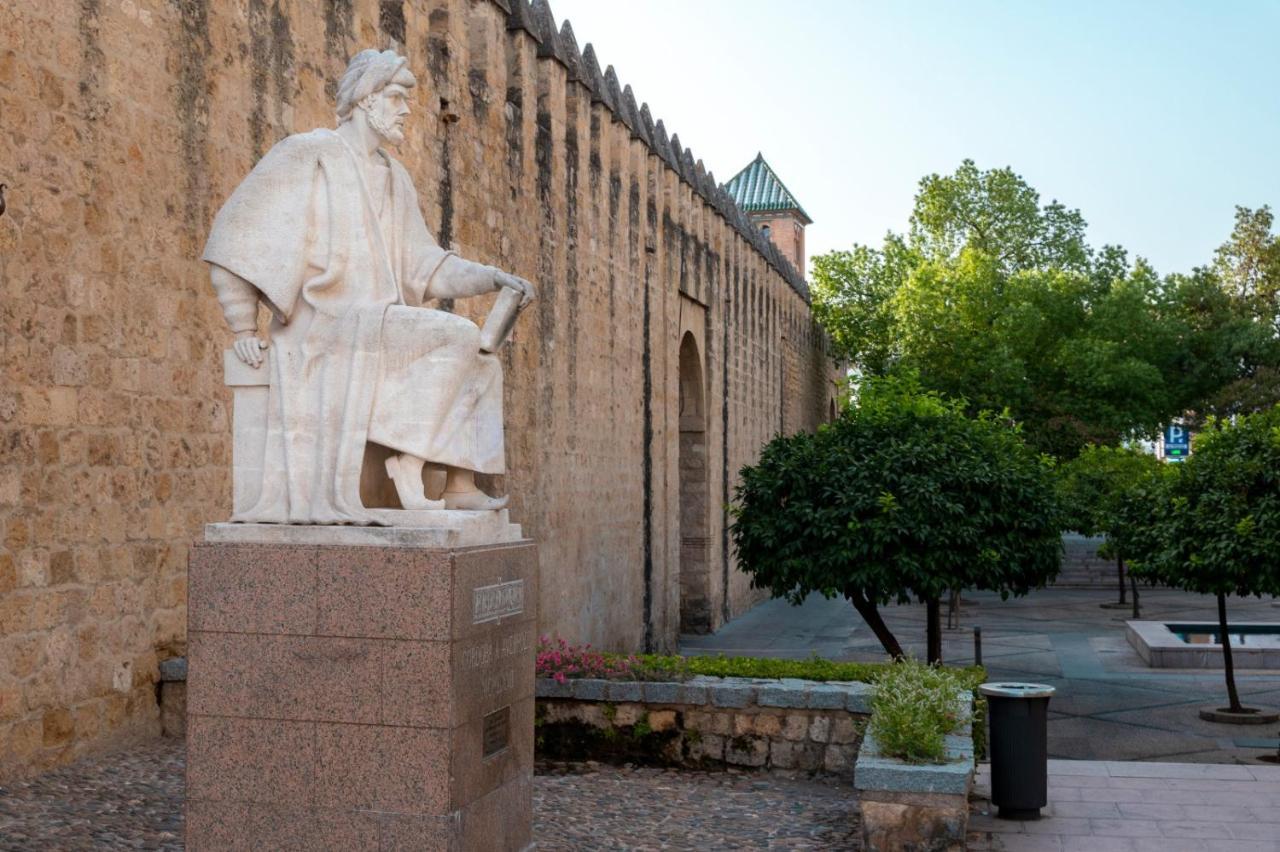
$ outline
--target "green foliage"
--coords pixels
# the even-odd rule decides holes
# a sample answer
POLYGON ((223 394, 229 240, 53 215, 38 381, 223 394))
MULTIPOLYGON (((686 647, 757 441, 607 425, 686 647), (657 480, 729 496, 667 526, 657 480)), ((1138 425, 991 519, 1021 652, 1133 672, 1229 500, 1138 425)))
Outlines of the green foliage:
POLYGON ((1230 421, 1211 421, 1195 439, 1192 455, 1158 487, 1150 490, 1148 513, 1133 544, 1131 563, 1134 574, 1201 594, 1280 595, 1280 445, 1280 405, 1267 410, 1230 421))
POLYGON ((889 667, 875 681, 870 730, 884 754, 914 763, 945 763, 945 736, 956 730, 961 718, 958 696, 973 687, 951 670, 910 660, 904 660, 889 667))
MULTIPOLYGON (((861 682, 872 683, 892 665, 887 663, 835 662, 815 656, 803 660, 747 657, 705 656, 686 657, 655 655, 642 655, 634 668, 637 678, 648 680, 671 679, 683 680, 696 675, 723 677, 766 678, 794 678, 815 681, 861 682)), ((955 670, 959 676, 976 686, 986 676, 983 667, 968 667, 955 670)))
POLYGON ((968 402, 968 411, 1003 410, 1024 426, 1027 440, 1039 450, 1069 459, 1089 444, 1114 444, 1131 435, 1152 435, 1165 423, 1191 409, 1225 413, 1254 410, 1280 400, 1280 320, 1280 238, 1272 237, 1270 210, 1239 210, 1233 239, 1219 251, 1216 267, 1162 280, 1143 260, 1130 264, 1124 250, 1109 245, 1096 252, 1085 243, 1083 217, 1055 202, 1041 205, 1037 192, 1008 168, 981 171, 968 159, 953 174, 922 179, 906 237, 889 233, 881 249, 865 246, 813 258, 813 310, 840 352, 868 376, 915 374, 925 387, 968 402))
POLYGON ((964 248, 976 250, 993 259, 1003 271, 1056 268, 1086 272, 1090 264, 1090 251, 1084 239, 1086 224, 1079 211, 1067 209, 1056 201, 1041 207, 1038 193, 1009 168, 980 171, 972 160, 965 159, 952 176, 930 175, 921 180, 910 224, 911 243, 930 259, 956 258, 964 248))
POLYGON ((1274 218, 1268 205, 1255 210, 1237 206, 1233 231, 1230 239, 1216 251, 1214 269, 1229 292, 1252 309, 1255 315, 1280 330, 1280 236, 1271 234, 1274 218))
POLYGON ((1059 516, 1050 463, 1029 450, 1013 426, 994 416, 967 417, 960 405, 901 381, 879 380, 866 383, 857 405, 817 432, 776 438, 765 447, 758 464, 743 468, 733 507, 732 534, 741 569, 752 575, 752 583, 797 603, 814 591, 829 597, 863 595, 874 604, 941 598, 951 588, 976 588, 1021 595, 1054 577, 1060 562, 1059 516))
POLYGON ((1086 448, 1078 457, 1059 468, 1060 491, 1066 527, 1088 536, 1103 535, 1107 537, 1103 555, 1127 558, 1135 536, 1140 535, 1147 520, 1150 488, 1171 469, 1152 455, 1135 448, 1092 446, 1086 448))

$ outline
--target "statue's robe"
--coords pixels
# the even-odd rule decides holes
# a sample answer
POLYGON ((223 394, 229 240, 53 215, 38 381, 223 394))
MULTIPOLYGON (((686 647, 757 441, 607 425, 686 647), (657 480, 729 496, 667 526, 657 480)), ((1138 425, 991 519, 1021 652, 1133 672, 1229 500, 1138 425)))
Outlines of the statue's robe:
POLYGON ((372 195, 356 154, 334 130, 318 130, 289 137, 274 146, 230 197, 215 219, 203 258, 250 282, 272 311, 268 429, 261 496, 254 507, 232 518, 239 521, 290 523, 375 523, 361 502, 359 485, 367 441, 438 463, 496 475, 505 471, 501 365, 494 355, 479 352, 479 329, 467 319, 421 306, 426 300, 469 296, 493 291, 492 269, 460 259, 440 247, 427 231, 410 177, 396 160, 380 152, 391 172, 383 190, 372 195))

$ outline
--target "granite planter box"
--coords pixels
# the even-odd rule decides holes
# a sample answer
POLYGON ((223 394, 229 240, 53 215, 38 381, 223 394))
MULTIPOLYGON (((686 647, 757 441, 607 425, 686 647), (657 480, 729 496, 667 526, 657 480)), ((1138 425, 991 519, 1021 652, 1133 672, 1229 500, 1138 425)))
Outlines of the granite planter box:
POLYGON ((537 680, 537 745, 540 758, 567 760, 608 759, 693 768, 738 767, 773 768, 820 772, 847 772, 853 767, 870 707, 871 686, 861 683, 821 683, 796 679, 754 679, 699 676, 683 682, 639 682, 580 679, 559 683, 549 678, 537 680))
POLYGON ((947 762, 942 764, 914 764, 882 754, 874 736, 869 733, 864 737, 854 770, 854 785, 858 792, 862 819, 863 847, 868 850, 914 850, 936 852, 964 849, 968 818, 968 798, 973 782, 975 760, 971 726, 972 695, 965 690, 956 698, 963 709, 959 733, 948 736, 946 742, 947 762))

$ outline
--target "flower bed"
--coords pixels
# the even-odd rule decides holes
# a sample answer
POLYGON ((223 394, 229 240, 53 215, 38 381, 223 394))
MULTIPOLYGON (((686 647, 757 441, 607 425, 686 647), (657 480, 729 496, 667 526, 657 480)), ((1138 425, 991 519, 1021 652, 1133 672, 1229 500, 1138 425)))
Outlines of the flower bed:
POLYGON ((924 849, 963 849, 968 820, 968 796, 972 783, 975 760, 972 687, 954 672, 909 662, 880 678, 872 699, 872 720, 855 765, 854 783, 859 792, 864 847, 869 850, 924 849))

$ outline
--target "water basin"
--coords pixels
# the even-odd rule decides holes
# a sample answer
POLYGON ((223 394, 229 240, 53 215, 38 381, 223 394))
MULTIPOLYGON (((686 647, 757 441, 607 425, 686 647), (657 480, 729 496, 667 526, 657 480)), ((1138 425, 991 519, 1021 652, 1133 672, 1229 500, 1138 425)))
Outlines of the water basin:
MULTIPOLYGON (((1280 648, 1280 626, 1272 625, 1228 624, 1228 633, 1232 647, 1247 647, 1280 648)), ((1192 645, 1221 645, 1219 626, 1208 626, 1202 623, 1194 624, 1166 623, 1166 628, 1183 642, 1192 645)))

